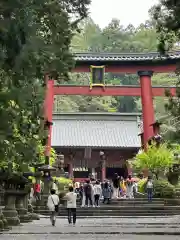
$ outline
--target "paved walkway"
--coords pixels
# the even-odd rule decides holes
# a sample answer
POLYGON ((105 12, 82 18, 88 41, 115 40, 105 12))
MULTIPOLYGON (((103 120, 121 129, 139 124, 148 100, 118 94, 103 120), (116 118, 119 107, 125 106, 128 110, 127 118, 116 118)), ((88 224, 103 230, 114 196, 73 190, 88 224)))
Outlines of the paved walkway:
POLYGON ((141 237, 144 240, 152 240, 152 234, 153 236, 153 240, 169 240, 173 237, 173 240, 180 240, 180 216, 173 216, 175 217, 153 218, 109 218, 99 219, 95 218, 79 219, 77 222, 76 226, 74 226, 67 224, 67 219, 57 219, 56 227, 52 227, 50 224, 49 219, 43 218, 39 221, 34 221, 31 223, 23 224, 22 226, 14 227, 10 232, 5 232, 0 236, 0 240, 54 240, 58 239, 65 240, 105 240, 110 238, 113 240, 139 240, 141 237), (171 234, 175 234, 174 236, 171 234))

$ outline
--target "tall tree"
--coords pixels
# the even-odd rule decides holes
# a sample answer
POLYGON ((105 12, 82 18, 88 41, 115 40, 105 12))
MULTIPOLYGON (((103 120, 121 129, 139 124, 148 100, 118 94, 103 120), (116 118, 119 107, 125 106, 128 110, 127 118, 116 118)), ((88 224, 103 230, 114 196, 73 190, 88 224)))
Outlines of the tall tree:
POLYGON ((0 159, 7 161, 15 161, 19 167, 22 162, 32 162, 36 156, 37 146, 41 137, 39 132, 42 115, 42 109, 44 94, 44 77, 45 73, 62 78, 68 78, 68 72, 73 64, 72 57, 69 48, 73 34, 80 20, 87 16, 88 5, 91 0, 47 0, 31 1, 27 0, 21 1, 18 0, 10 1, 1 0, 0 17, 0 72, 1 76, 0 81, 0 95, 1 103, 0 112, 1 122, 0 131, 1 135, 0 144, 0 159))
MULTIPOLYGON (((151 13, 155 21, 158 34, 159 38, 159 42, 158 47, 161 54, 166 54, 166 51, 175 48, 176 44, 175 43, 179 42, 180 38, 180 1, 178 0, 177 1, 171 0, 161 0, 159 4, 155 6, 151 9, 151 13)), ((171 127, 167 133, 168 137, 173 141, 180 142, 180 121, 179 117, 180 113, 180 73, 179 66, 176 72, 177 76, 176 80, 177 92, 177 96, 175 97, 171 96, 171 94, 167 93, 168 98, 169 96, 169 101, 165 106, 167 111, 171 116, 170 118, 171 122, 171 126, 173 126, 173 128, 171 127)))

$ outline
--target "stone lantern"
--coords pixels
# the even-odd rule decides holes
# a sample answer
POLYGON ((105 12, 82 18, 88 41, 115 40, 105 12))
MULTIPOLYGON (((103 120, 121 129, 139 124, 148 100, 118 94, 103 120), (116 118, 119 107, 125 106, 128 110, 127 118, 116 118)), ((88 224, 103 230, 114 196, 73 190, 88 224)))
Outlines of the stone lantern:
POLYGON ((56 177, 59 177, 64 176, 65 172, 64 171, 64 155, 62 154, 58 155, 57 154, 56 167, 56 177))
POLYGON ((56 171, 56 168, 52 167, 49 165, 44 165, 40 167, 37 169, 41 172, 43 172, 42 180, 43 182, 43 190, 41 195, 41 199, 38 204, 37 209, 39 206, 39 208, 39 213, 41 213, 41 211, 40 210, 44 211, 46 211, 47 201, 49 194, 53 184, 53 180, 51 176, 52 172, 56 171))

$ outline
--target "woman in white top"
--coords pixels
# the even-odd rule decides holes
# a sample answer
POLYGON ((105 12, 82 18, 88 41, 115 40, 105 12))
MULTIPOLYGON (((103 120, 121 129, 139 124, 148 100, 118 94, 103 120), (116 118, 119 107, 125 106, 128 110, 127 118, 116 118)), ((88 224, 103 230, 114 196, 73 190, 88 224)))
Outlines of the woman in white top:
POLYGON ((58 213, 59 202, 59 198, 57 194, 56 196, 56 192, 53 188, 51 191, 51 193, 48 198, 47 206, 48 206, 50 212, 51 212, 50 216, 50 220, 53 226, 55 226, 56 218, 56 217, 58 213))
POLYGON ((93 189, 94 195, 94 201, 95 207, 99 207, 99 200, 102 193, 102 189, 100 184, 99 181, 96 181, 96 182, 93 189))
POLYGON ((69 188, 69 192, 66 194, 65 198, 67 201, 67 205, 68 217, 68 221, 70 225, 72 222, 72 216, 73 218, 73 223, 75 226, 76 220, 76 205, 77 195, 74 191, 73 187, 71 185, 69 188))

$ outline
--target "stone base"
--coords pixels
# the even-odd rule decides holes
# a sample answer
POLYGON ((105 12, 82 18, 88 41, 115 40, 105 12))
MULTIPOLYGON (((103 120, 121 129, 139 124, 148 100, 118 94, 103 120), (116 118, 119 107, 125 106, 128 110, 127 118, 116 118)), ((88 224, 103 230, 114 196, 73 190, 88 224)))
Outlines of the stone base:
POLYGON ((50 212, 48 208, 49 207, 43 206, 36 206, 35 211, 37 214, 44 215, 49 215, 49 211, 50 212))
POLYGON ((34 213, 30 213, 32 221, 33 220, 40 220, 40 218, 38 214, 34 213))
POLYGON ((12 229, 9 225, 8 227, 8 223, 6 218, 5 220, 3 213, 2 215, 2 219, 1 217, 4 227, 4 231, 12 229))
POLYGON ((12 226, 16 226, 20 224, 20 219, 19 219, 17 211, 12 209, 6 209, 6 207, 3 211, 4 217, 6 218, 8 225, 12 226))
POLYGON ((34 210, 32 205, 30 204, 28 204, 28 212, 31 216, 31 219, 34 220, 40 220, 40 218, 38 214, 34 213, 34 210))
POLYGON ((0 232, 4 230, 4 225, 3 220, 0 220, 0 232))
POLYGON ((32 221, 31 216, 27 211, 27 209, 23 208, 19 208, 21 209, 17 209, 17 210, 19 217, 21 223, 30 222, 32 221))

